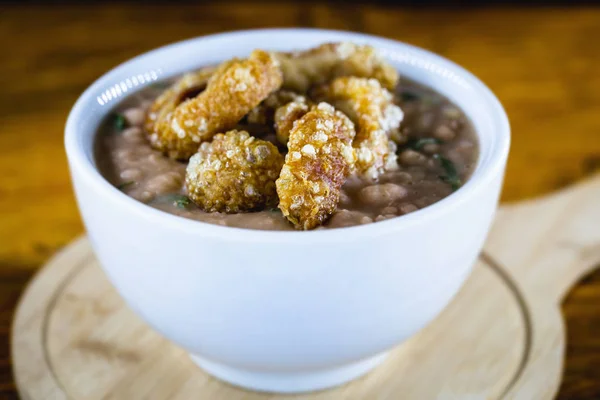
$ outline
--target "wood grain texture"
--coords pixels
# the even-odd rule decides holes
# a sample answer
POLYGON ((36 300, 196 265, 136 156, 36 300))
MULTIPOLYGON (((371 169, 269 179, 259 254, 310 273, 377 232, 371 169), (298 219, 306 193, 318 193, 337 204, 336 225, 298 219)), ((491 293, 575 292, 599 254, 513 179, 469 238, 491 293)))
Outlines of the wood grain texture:
MULTIPOLYGON (((134 55, 177 40, 227 30, 279 26, 311 26, 362 31, 402 40, 433 50, 458 62, 482 78, 496 93, 507 109, 514 133, 503 199, 513 201, 536 196, 572 183, 600 169, 600 76, 597 72, 600 54, 595 38, 600 37, 600 8, 419 9, 395 9, 390 7, 313 3, 298 2, 253 2, 184 6, 134 5, 0 6, 0 46, 6 55, 0 64, 0 83, 4 91, 0 96, 0 189, 0 395, 14 395, 7 349, 9 320, 18 295, 27 279, 53 253, 83 231, 72 194, 62 145, 63 126, 70 107, 85 87, 107 70, 134 55)), ((595 273, 571 293, 564 306, 569 339, 564 384, 559 398, 568 399, 600 398, 600 310, 600 273, 595 273)))

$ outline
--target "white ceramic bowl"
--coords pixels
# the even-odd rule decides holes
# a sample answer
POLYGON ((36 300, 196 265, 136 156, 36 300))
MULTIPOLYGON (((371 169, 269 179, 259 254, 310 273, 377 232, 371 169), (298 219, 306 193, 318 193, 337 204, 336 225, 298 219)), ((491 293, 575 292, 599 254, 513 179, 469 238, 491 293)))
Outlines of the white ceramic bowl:
POLYGON ((202 368, 221 379, 240 386, 265 391, 296 392, 320 389, 338 385, 365 373, 382 361, 386 352, 422 328, 444 308, 465 281, 484 242, 497 205, 509 147, 509 125, 504 110, 492 93, 474 76, 457 65, 432 53, 396 41, 355 33, 305 29, 275 29, 225 33, 180 42, 146 53, 109 71, 85 91, 72 109, 66 127, 66 149, 78 204, 92 244, 107 275, 131 308, 163 335, 187 350, 202 368), (106 182, 97 170, 93 155, 93 144, 98 125, 122 96, 159 78, 167 77, 236 56, 245 56, 254 48, 281 50, 301 49, 332 41, 350 41, 374 45, 404 75, 436 89, 461 107, 473 122, 479 135, 480 157, 474 175, 460 190, 433 205, 402 217, 363 226, 306 232, 257 231, 213 225, 173 216, 133 200, 106 182))

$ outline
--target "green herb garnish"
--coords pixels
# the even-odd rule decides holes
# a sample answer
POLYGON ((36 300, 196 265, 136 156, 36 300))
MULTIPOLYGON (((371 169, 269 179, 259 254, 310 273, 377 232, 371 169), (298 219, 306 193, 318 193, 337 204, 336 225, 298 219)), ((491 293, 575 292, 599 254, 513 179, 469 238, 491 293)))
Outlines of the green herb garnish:
POLYGON ((121 131, 126 128, 127 124, 126 118, 121 114, 115 114, 114 117, 114 126, 116 130, 120 132, 121 131))
POLYGON ((170 193, 158 196, 152 200, 153 203, 170 204, 177 207, 181 209, 185 209, 194 203, 187 196, 180 194, 174 193, 170 193))
POLYGON ((427 144, 440 144, 444 143, 440 140, 436 138, 430 137, 426 137, 422 138, 415 138, 411 139, 405 144, 405 148, 408 148, 419 151, 423 149, 427 144))
POLYGON ((174 195, 173 200, 173 205, 174 205, 179 208, 184 209, 192 203, 190 199, 186 196, 182 195, 174 195))
POLYGON ((406 102, 410 102, 414 101, 419 100, 420 96, 413 92, 404 90, 400 94, 402 101, 406 102))
POLYGON ((450 185, 453 191, 456 191, 462 185, 461 180, 458 174, 455 166, 453 162, 447 158, 438 154, 434 154, 433 158, 440 161, 440 163, 446 174, 446 175, 440 177, 442 180, 450 185))
POLYGON ((116 187, 120 190, 123 190, 128 187, 136 183, 134 182, 136 181, 129 181, 127 182, 122 183, 116 187))

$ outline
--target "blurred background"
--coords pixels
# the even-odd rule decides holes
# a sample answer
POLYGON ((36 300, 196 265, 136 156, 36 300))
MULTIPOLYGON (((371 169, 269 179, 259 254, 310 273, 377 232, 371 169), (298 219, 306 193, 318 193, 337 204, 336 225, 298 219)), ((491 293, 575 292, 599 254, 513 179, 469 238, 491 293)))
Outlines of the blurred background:
MULTIPOLYGON (((10 2, 0 1, 0 40, 3 58, 0 64, 0 293, 0 398, 14 398, 8 343, 10 320, 23 286, 50 255, 83 232, 70 185, 62 141, 64 123, 71 106, 84 89, 107 70, 140 53, 181 39, 230 30, 269 27, 316 27, 364 32, 404 41, 434 51, 466 67, 482 79, 496 93, 507 110, 513 130, 513 141, 502 201, 515 202, 546 194, 589 177, 600 171, 600 9, 592 1, 570 1, 338 1, 283 1, 161 2, 157 1, 83 2, 32 1, 10 2)), ((563 306, 569 335, 565 376, 559 399, 599 399, 600 395, 600 273, 596 272, 575 288, 563 306)))

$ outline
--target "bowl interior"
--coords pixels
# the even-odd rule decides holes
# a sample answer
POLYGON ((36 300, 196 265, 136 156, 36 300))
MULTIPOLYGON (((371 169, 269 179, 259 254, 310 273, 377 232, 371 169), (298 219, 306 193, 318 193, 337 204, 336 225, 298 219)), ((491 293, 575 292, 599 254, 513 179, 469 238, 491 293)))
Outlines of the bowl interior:
MULTIPOLYGON (((255 48, 289 51, 310 48, 325 42, 344 41, 369 44, 377 48, 399 71, 401 75, 430 87, 444 95, 461 108, 471 120, 477 132, 480 148, 480 155, 473 175, 462 188, 450 196, 424 209, 398 219, 407 221, 423 213, 448 204, 454 199, 465 196, 481 181, 502 173, 509 146, 509 129, 507 117, 501 105, 489 89, 470 73, 454 63, 427 51, 392 40, 356 33, 308 29, 270 29, 266 30, 242 31, 206 36, 172 44, 141 55, 108 72, 87 89, 77 102, 68 119, 65 138, 68 155, 72 165, 88 170, 89 178, 103 181, 105 188, 110 186, 96 170, 93 149, 94 140, 99 124, 117 103, 132 92, 161 79, 171 77, 202 66, 214 64, 229 58, 246 56, 255 48)), ((397 219, 392 219, 374 225, 381 226, 397 219)), ((240 228, 214 227, 229 230, 240 228)), ((195 221, 189 221, 195 224, 205 225, 195 221)), ((112 195, 121 195, 116 190, 112 195)), ((162 212, 154 210, 148 212, 162 212)))

